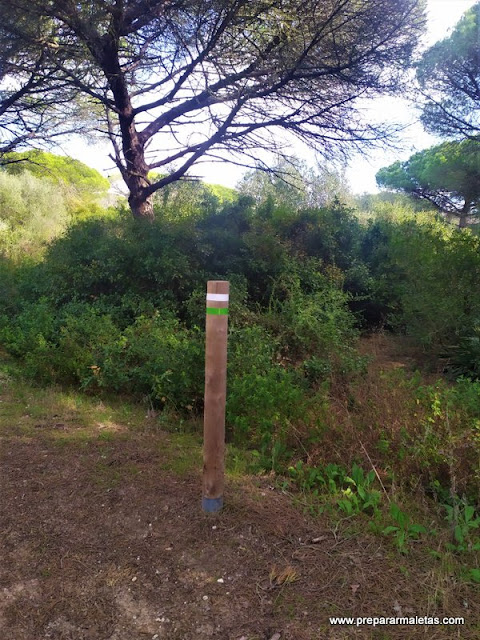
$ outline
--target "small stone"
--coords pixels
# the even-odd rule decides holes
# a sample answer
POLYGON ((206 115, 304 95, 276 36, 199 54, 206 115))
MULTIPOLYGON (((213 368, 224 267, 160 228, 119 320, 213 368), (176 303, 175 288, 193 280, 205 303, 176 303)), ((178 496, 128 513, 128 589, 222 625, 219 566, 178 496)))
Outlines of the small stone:
POLYGON ((223 578, 219 578, 218 580, 217 578, 217 582, 222 584, 224 583, 224 579, 223 578))
POLYGON ((132 578, 132 582, 136 582, 137 581, 137 577, 135 576, 132 578))
POLYGON ((214 524, 212 527, 212 530, 216 530, 217 528, 216 524, 215 526, 214 524))
POLYGON ((207 601, 208 599, 208 595, 204 595, 203 598, 204 601, 207 601))

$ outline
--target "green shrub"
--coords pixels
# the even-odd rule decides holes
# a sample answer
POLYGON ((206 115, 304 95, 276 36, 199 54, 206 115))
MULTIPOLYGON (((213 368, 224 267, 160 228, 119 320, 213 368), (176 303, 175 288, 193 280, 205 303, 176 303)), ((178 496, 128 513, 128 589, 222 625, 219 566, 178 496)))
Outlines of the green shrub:
POLYGON ((228 432, 234 444, 252 447, 258 450, 260 455, 259 464, 265 469, 277 471, 282 470, 290 455, 294 439, 295 425, 305 417, 306 405, 305 390, 294 373, 286 370, 277 365, 272 365, 268 370, 261 372, 255 370, 236 377, 230 382, 228 390, 226 418, 228 432))
POLYGON ((78 383, 85 388, 92 376, 95 376, 104 357, 104 352, 118 339, 119 331, 109 315, 100 313, 94 308, 85 304, 73 303, 63 308, 64 317, 59 332, 58 343, 52 356, 51 366, 55 367, 55 378, 65 383, 78 383))
POLYGON ((8 351, 24 359, 24 374, 28 377, 34 378, 47 382, 57 381, 67 384, 81 384, 92 373, 91 369, 99 360, 105 345, 113 341, 118 331, 108 315, 102 315, 96 312, 94 308, 84 304, 71 304, 63 308, 61 314, 57 314, 49 300, 43 298, 37 303, 27 304, 12 324, 4 315, 0 327, 0 339, 8 351))
POLYGON ((25 253, 36 254, 43 250, 44 246, 65 229, 68 219, 66 204, 61 189, 47 181, 39 179, 28 173, 17 176, 0 171, 0 252, 17 259, 25 253))
POLYGON ((480 382, 461 378, 455 385, 448 385, 442 380, 433 385, 419 386, 414 392, 417 398, 418 413, 421 418, 416 430, 410 426, 409 432, 404 434, 405 446, 412 461, 416 461, 417 467, 425 486, 434 487, 434 491, 444 501, 444 496, 453 493, 463 494, 472 499, 478 498, 478 484, 480 477, 480 382))
POLYGON ((25 357, 28 353, 33 352, 40 346, 43 346, 52 340, 58 328, 58 323, 55 318, 54 310, 49 300, 45 298, 41 298, 37 303, 26 303, 20 313, 15 318, 13 323, 7 315, 1 316, 0 329, 0 339, 5 348, 11 353, 16 356, 25 357))
POLYGON ((70 227, 67 233, 50 247, 43 264, 32 274, 43 288, 42 293, 52 298, 58 306, 73 300, 95 303, 99 300, 111 310, 123 307, 127 299, 141 298, 159 308, 178 308, 205 277, 194 261, 193 238, 184 236, 181 227, 176 229, 162 221, 149 225, 118 215, 83 220, 70 227))
POLYGON ((457 345, 453 345, 445 350, 445 355, 447 359, 446 366, 446 370, 451 378, 456 379, 462 376, 469 377, 476 380, 480 380, 480 324, 475 323, 470 330, 470 335, 465 335, 460 338, 457 345))
POLYGON ((229 378, 233 378, 240 377, 246 373, 251 372, 265 373, 272 368, 276 361, 276 357, 279 347, 278 341, 264 328, 257 325, 239 328, 234 326, 229 330, 228 347, 228 374, 229 378))
POLYGON ((160 407, 168 403, 179 410, 187 409, 192 410, 200 408, 203 398, 204 360, 204 346, 199 332, 194 330, 186 331, 172 314, 155 312, 151 317, 139 316, 134 323, 126 328, 119 337, 104 350, 93 382, 101 388, 111 391, 147 396, 155 406, 160 407))
POLYGON ((480 269, 480 240, 468 231, 461 232, 447 227, 444 223, 421 218, 417 220, 411 218, 383 224, 383 249, 376 251, 376 264, 371 263, 377 279, 379 294, 390 309, 389 321, 393 327, 414 337, 419 343, 435 352, 449 345, 456 345, 461 337, 473 328, 480 313, 480 293, 478 287, 478 273, 480 269))
POLYGON ((293 364, 306 360, 310 363, 307 367, 311 376, 314 368, 320 373, 319 358, 324 362, 326 371, 348 372, 357 367, 354 363, 354 347, 357 334, 355 327, 355 318, 348 308, 348 294, 344 293, 338 286, 319 274, 316 282, 309 293, 303 291, 299 276, 292 270, 289 274, 285 274, 275 283, 269 312, 265 317, 265 321, 274 331, 282 346, 282 352, 286 359, 293 364))

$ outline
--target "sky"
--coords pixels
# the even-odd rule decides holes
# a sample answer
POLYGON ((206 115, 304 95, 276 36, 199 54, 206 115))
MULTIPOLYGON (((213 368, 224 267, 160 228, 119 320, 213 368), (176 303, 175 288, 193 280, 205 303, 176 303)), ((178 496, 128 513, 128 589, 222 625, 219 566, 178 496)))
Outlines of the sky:
MULTIPOLYGON (((402 148, 376 151, 368 157, 358 154, 352 157, 346 169, 346 177, 353 193, 373 193, 378 191, 375 179, 376 172, 381 168, 389 165, 398 160, 404 160, 414 153, 439 143, 441 140, 425 133, 418 121, 419 113, 410 107, 406 101, 396 98, 380 98, 373 101, 370 105, 373 115, 384 118, 384 114, 389 114, 389 121, 409 125, 402 134, 402 148)), ((427 29, 422 44, 422 48, 427 48, 437 41, 446 37, 464 13, 479 0, 427 0, 427 29)), ((110 143, 89 145, 79 140, 74 140, 63 146, 63 151, 107 175, 114 172, 113 163, 108 157, 110 150, 110 143)), ((200 163, 193 168, 194 174, 209 182, 220 184, 234 188, 246 170, 227 163, 200 163)), ((294 153, 313 165, 315 161, 314 154, 303 145, 295 145, 294 153)))

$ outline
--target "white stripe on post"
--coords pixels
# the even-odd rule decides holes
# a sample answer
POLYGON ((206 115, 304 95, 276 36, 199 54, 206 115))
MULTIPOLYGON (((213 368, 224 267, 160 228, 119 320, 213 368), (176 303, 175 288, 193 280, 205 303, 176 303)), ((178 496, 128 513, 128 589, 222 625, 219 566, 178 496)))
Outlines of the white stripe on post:
POLYGON ((229 300, 229 295, 227 294, 220 294, 208 293, 206 296, 206 300, 209 301, 217 301, 228 302, 229 300))

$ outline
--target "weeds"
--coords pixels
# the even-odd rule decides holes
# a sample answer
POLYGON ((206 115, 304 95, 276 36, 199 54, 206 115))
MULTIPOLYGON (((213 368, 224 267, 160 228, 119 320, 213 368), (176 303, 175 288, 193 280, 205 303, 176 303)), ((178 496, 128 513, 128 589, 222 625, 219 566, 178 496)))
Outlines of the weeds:
POLYGON ((453 531, 453 542, 446 546, 451 550, 459 552, 472 551, 480 551, 480 516, 475 517, 475 507, 467 503, 465 499, 454 498, 453 505, 444 504, 444 507, 447 513, 446 518, 453 531))
POLYGON ((412 523, 409 515, 400 509, 395 503, 391 503, 390 508, 390 515, 395 524, 387 526, 382 532, 385 535, 393 537, 397 549, 402 553, 408 553, 408 543, 412 540, 418 540, 421 534, 426 534, 427 530, 423 525, 412 523))
POLYGON ((367 512, 375 514, 380 501, 381 496, 380 492, 372 487, 375 480, 375 473, 373 470, 365 474, 362 468, 355 464, 352 468, 351 476, 345 476, 345 480, 350 486, 342 490, 343 497, 339 499, 337 503, 340 509, 348 515, 351 515, 362 512, 367 512))
POLYGON ((361 512, 376 513, 381 497, 381 493, 372 486, 375 480, 375 474, 373 470, 368 473, 354 463, 350 475, 339 465, 331 464, 327 465, 322 469, 315 467, 309 468, 300 461, 294 466, 289 467, 289 476, 301 490, 311 492, 316 496, 322 496, 333 497, 336 506, 348 516, 357 514, 361 512))

